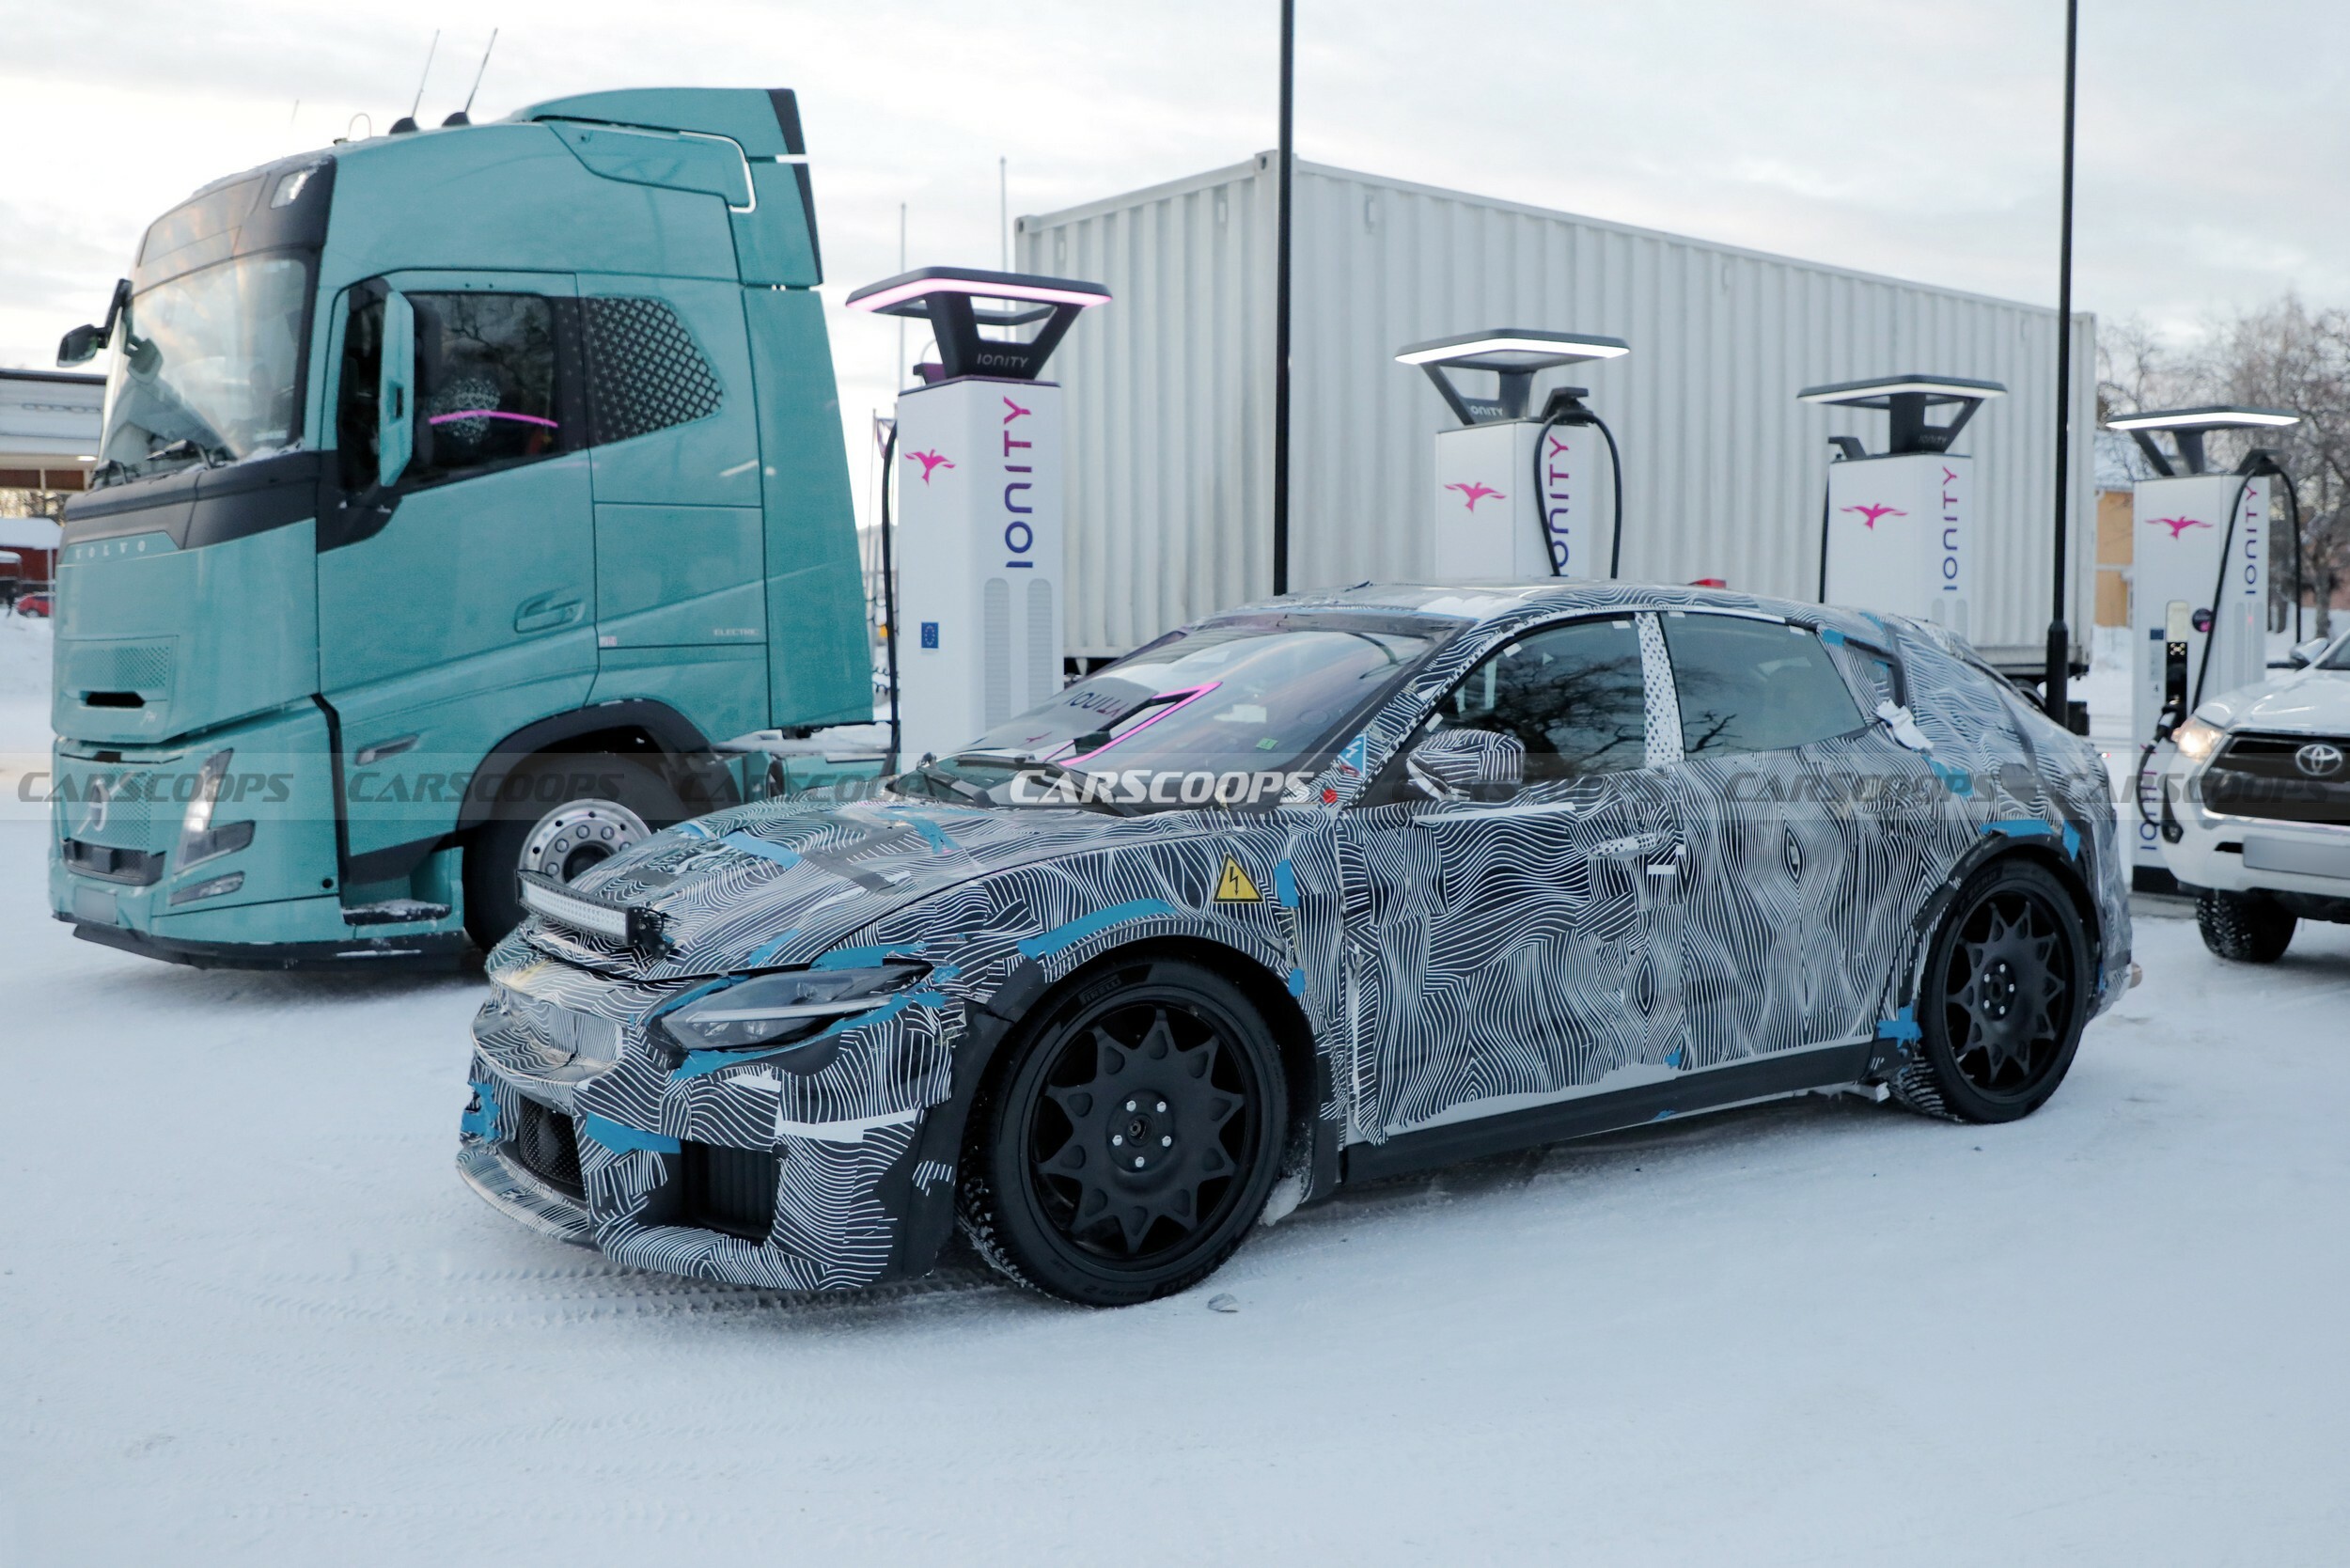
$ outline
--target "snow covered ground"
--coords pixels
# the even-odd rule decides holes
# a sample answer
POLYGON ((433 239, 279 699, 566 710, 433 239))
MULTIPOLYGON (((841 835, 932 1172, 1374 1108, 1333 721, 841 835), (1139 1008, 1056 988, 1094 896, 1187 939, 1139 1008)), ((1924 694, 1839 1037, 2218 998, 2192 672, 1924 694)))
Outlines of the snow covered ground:
MULTIPOLYGON (((2273 971, 2223 968, 2176 917, 2139 924, 2146 983, 2091 1032, 2068 1085, 2043 1113, 2009 1128, 1954 1128, 1848 1100, 1808 1100, 1373 1186, 1261 1231, 1206 1287, 1142 1309, 1089 1314, 1000 1288, 967 1262, 901 1291, 809 1302, 632 1273, 521 1231, 473 1199, 450 1168, 475 980, 196 973, 73 941, 43 908, 41 827, 0 823, 0 1564, 690 1560, 713 1547, 768 1561, 1461 1562, 1509 1559, 1622 1564, 2264 1563, 2338 1560, 2350 1531, 2350 1343, 2335 1329, 2350 1294, 2350 928, 2308 927, 2273 971)), ((0 751, 40 749, 43 709, 0 691, 0 751)))

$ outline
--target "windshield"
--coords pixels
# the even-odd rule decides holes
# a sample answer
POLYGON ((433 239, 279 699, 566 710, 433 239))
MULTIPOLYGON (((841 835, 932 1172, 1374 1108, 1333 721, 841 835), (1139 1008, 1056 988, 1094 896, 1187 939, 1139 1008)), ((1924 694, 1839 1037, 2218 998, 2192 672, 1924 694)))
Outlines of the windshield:
POLYGON ((2350 636, 2343 636, 2336 641, 2331 650, 2325 652, 2317 662, 2317 667, 2329 670, 2350 670, 2350 636))
POLYGON ((1293 780, 1322 770, 1346 728, 1454 627, 1430 619, 1303 615, 1214 623, 1170 635, 995 729, 964 751, 900 782, 903 790, 1010 805, 1068 805, 1091 800, 1141 809, 1243 804, 1270 808, 1293 780))
POLYGON ((195 462, 227 463, 291 445, 300 431, 296 395, 304 344, 309 262, 300 255, 270 254, 230 260, 155 285, 134 297, 123 312, 107 394, 100 481, 133 478, 195 462))

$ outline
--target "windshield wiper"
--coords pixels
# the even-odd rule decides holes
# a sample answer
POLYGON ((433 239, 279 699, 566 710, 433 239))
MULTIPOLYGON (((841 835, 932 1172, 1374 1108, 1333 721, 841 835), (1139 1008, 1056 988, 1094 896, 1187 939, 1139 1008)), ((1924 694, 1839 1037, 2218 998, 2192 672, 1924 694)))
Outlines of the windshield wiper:
POLYGON ((1075 788, 1066 801, 1042 802, 1038 804, 1067 804, 1104 811, 1122 818, 1134 814, 1129 806, 1093 795, 1089 788, 1094 776, 1056 761, 1017 754, 983 752, 965 752, 957 757, 968 757, 1010 766, 1015 772, 1037 771, 1057 781, 1066 779, 1073 782, 1075 788))
MULTIPOLYGON (((925 760, 900 777, 912 776, 923 780, 926 785, 943 786, 951 792, 964 798, 988 804, 984 791, 974 785, 954 776, 933 760, 925 760)), ((933 788, 930 792, 936 794, 933 788)))

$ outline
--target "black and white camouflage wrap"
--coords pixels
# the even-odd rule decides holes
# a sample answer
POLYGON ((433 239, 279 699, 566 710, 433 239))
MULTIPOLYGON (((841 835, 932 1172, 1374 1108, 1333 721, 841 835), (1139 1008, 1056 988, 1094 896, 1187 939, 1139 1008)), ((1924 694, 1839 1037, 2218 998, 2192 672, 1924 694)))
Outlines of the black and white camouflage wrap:
POLYGON ((2099 941, 2098 1010, 2127 985, 2130 924, 2114 808, 2100 760, 1935 628, 1711 590, 1563 582, 1476 588, 1378 588, 1275 601, 1286 611, 1382 609, 1457 618, 1459 628, 1385 702, 1302 798, 1255 811, 1210 807, 1124 818, 1073 808, 979 808, 904 800, 746 806, 680 825, 587 874, 581 890, 660 912, 670 946, 650 961, 596 937, 534 918, 492 955, 493 1000, 480 1012, 460 1165, 476 1189, 527 1224, 645 1267, 779 1289, 848 1288, 929 1268, 951 1198, 953 1168, 986 1007, 1016 978, 1027 996, 1115 949, 1167 936, 1213 944, 1292 996, 1329 1085, 1310 1132, 1333 1148, 1793 1052, 1880 1040, 1888 1074, 1916 1035, 1906 1006, 1939 896, 1989 855, 2023 846, 2071 866, 2092 896, 2099 941), (1649 710, 1644 768, 1525 787, 1505 804, 1356 805, 1429 709, 1479 659, 1530 627, 1600 613, 1638 625, 1649 710), (1684 758, 1662 618, 1704 612, 1783 619, 1823 639, 1872 722, 1856 733, 1792 750, 1715 760, 1684 758), (920 986, 834 1027, 840 1047, 818 1072, 795 1074, 754 1054, 700 1054, 666 1068, 647 1031, 659 1013, 756 970, 875 963, 915 957, 932 966, 920 986), (778 1154, 775 1229, 763 1242, 662 1222, 662 1197, 686 1141, 778 1154), (573 1119, 585 1202, 558 1193, 506 1154, 523 1098, 573 1119), (1215 901, 1228 858, 1263 893, 1256 902, 1215 901))

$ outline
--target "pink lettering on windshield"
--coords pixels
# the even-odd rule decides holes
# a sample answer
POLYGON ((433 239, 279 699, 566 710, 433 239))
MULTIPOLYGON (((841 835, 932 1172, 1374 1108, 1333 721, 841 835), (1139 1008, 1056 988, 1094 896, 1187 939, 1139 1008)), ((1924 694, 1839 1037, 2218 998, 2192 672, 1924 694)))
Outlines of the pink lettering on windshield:
POLYGON ((462 410, 428 417, 428 424, 435 426, 466 419, 498 419, 523 423, 552 429, 560 428, 556 420, 492 409, 462 410))
POLYGON ((1066 760, 1070 765, 1085 762, 1135 737, 1176 712, 1198 700, 1220 687, 1221 682, 1213 682, 1194 688, 1182 688, 1160 694, 1152 699, 1152 703, 1162 704, 1160 711, 1124 734, 1115 737, 1105 745, 1083 755, 1066 760))

